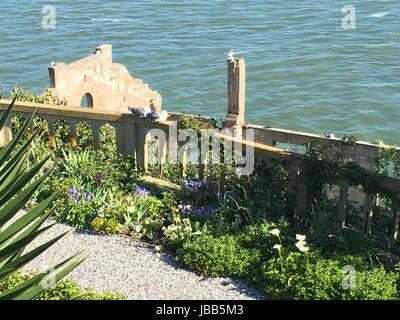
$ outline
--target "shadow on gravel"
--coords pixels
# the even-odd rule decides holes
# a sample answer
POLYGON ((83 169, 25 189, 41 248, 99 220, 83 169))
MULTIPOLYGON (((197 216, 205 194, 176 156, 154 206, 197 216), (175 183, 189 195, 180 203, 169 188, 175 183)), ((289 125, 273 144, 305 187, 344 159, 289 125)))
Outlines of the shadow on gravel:
MULTIPOLYGON (((129 245, 139 248, 157 256, 163 262, 176 270, 183 270, 187 272, 194 273, 193 271, 180 265, 172 254, 168 252, 165 252, 158 254, 154 248, 154 246, 138 240, 127 236, 123 236, 109 235, 101 233, 97 233, 89 231, 80 231, 63 224, 65 226, 71 228, 71 232, 75 234, 99 236, 104 238, 111 237, 117 237, 121 239, 121 241, 125 241, 129 242, 129 245)), ((230 291, 236 292, 241 294, 246 295, 251 298, 259 300, 264 300, 268 299, 267 295, 256 289, 245 281, 240 279, 228 278, 210 278, 197 274, 200 282, 215 281, 219 283, 223 287, 230 291)))

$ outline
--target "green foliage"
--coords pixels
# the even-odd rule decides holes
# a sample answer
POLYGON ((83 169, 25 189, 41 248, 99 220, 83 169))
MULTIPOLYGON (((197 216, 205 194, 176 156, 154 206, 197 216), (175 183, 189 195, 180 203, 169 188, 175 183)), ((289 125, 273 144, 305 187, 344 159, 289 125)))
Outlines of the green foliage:
POLYGON ((203 235, 194 238, 184 243, 182 249, 179 249, 177 253, 178 259, 181 263, 197 272, 208 276, 241 277, 245 276, 249 269, 261 257, 257 249, 246 249, 241 246, 237 237, 229 235, 218 237, 214 237, 210 235, 203 235))
POLYGON ((50 290, 39 297, 39 300, 125 300, 125 298, 122 294, 105 291, 101 294, 94 291, 90 290, 81 289, 74 281, 67 279, 56 284, 56 287, 50 290))
MULTIPOLYGON (((283 299, 318 300, 366 299, 376 299, 383 300, 398 299, 397 284, 399 277, 398 273, 388 272, 382 267, 373 267, 370 271, 359 270, 354 266, 354 273, 350 274, 346 273, 343 268, 350 265, 352 258, 345 261, 330 259, 324 259, 319 253, 309 253, 305 254, 294 252, 289 252, 288 254, 270 259, 268 262, 264 263, 262 267, 264 279, 261 283, 264 290, 274 298, 283 299), (348 287, 342 285, 348 283, 348 287), (346 277, 354 277, 353 279, 346 277)), ((354 264, 359 264, 357 258, 354 264)))
POLYGON ((377 156, 375 160, 376 171, 381 174, 384 175, 392 176, 396 178, 400 178, 400 154, 396 145, 391 147, 384 147, 378 148, 378 152, 377 156))
POLYGON ((202 226, 199 221, 193 222, 187 217, 182 217, 180 213, 173 212, 168 221, 168 225, 162 228, 165 238, 168 242, 169 246, 175 249, 181 247, 184 242, 189 240, 197 236, 208 233, 208 227, 206 222, 202 226))
MULTIPOLYGON (((372 240, 365 237, 361 234, 349 232, 347 233, 340 227, 337 221, 337 208, 333 203, 327 202, 326 204, 316 207, 311 217, 310 230, 310 238, 315 247, 319 249, 325 256, 331 256, 334 254, 349 254, 366 257, 366 258, 375 260, 378 253, 378 251, 372 240)), ((349 219, 352 209, 350 204, 349 204, 347 217, 349 219)), ((357 210, 354 214, 356 216, 361 216, 357 210)))
POLYGON ((90 229, 93 225, 90 223, 97 217, 101 217, 105 219, 100 225, 96 220, 96 227, 100 227, 107 221, 112 224, 112 220, 122 222, 122 218, 127 210, 128 204, 125 193, 131 192, 136 184, 136 172, 131 161, 117 161, 110 159, 102 153, 97 153, 92 150, 85 150, 83 151, 71 151, 63 153, 63 157, 57 164, 55 170, 55 174, 43 188, 38 196, 38 199, 45 197, 52 191, 58 191, 62 197, 57 200, 61 202, 60 209, 59 218, 71 224, 79 229, 90 229), (60 200, 67 197, 66 201, 60 200))
MULTIPOLYGON (((25 250, 30 243, 50 227, 41 228, 46 219, 58 208, 54 203, 55 195, 51 195, 17 220, 13 219, 27 203, 50 173, 49 171, 38 178, 39 172, 48 159, 48 157, 37 163, 29 170, 26 165, 27 157, 27 151, 35 135, 26 142, 20 145, 22 137, 32 120, 34 116, 33 114, 20 130, 7 145, 0 150, 0 281, 6 281, 21 268, 46 250, 64 235, 59 236, 30 251, 25 250)), ((49 289, 46 284, 48 281, 57 282, 79 265, 83 261, 75 256, 62 262, 54 267, 36 275, 1 293, 0 300, 5 299, 9 300, 13 299, 24 300, 33 299, 49 289)), ((16 97, 0 119, 0 131, 10 116, 16 97)))
POLYGON ((23 89, 15 86, 12 90, 9 95, 9 99, 14 99, 16 96, 18 101, 26 102, 30 102, 44 104, 50 104, 55 105, 66 106, 68 102, 64 99, 60 99, 56 96, 54 94, 51 89, 47 88, 43 94, 42 95, 38 95, 31 93, 27 92, 23 89))
POLYGON ((164 206, 161 200, 151 196, 142 196, 136 195, 130 199, 127 210, 123 215, 125 229, 127 233, 139 238, 147 237, 149 239, 154 240, 161 230, 164 220, 164 206))
POLYGON ((78 186, 81 186, 92 191, 99 186, 111 189, 111 188, 116 187, 122 190, 132 190, 136 185, 137 174, 133 164, 131 161, 119 161, 119 159, 110 159, 103 153, 97 153, 93 150, 86 150, 82 151, 70 151, 67 153, 63 152, 63 156, 54 171, 58 174, 58 179, 67 180, 78 186))
POLYGON ((178 259, 182 264, 199 273, 211 276, 232 276, 244 278, 263 290, 273 299, 329 300, 354 299, 399 299, 398 291, 399 273, 388 271, 381 265, 372 265, 364 255, 332 254, 326 256, 312 247, 311 252, 303 253, 294 245, 296 241, 294 237, 291 225, 282 219, 277 223, 265 222, 258 226, 252 226, 234 235, 223 234, 218 236, 208 234, 199 236, 184 242, 183 246, 177 251, 178 259), (276 233, 279 227, 279 238, 271 233, 276 233), (350 273, 346 270, 355 270, 350 273))
MULTIPOLYGON (((91 290, 82 289, 78 286, 76 282, 70 279, 63 279, 57 283, 50 289, 46 292, 43 293, 36 298, 38 300, 124 300, 124 296, 120 294, 107 291, 101 294, 99 294, 91 290)), ((14 274, 5 281, 0 282, 0 294, 30 279, 38 273, 32 272, 27 273, 17 272, 14 274)))
POLYGON ((91 226, 95 232, 103 232, 109 234, 117 234, 121 232, 121 226, 119 222, 113 218, 109 219, 101 217, 97 217, 91 222, 91 226))
POLYGON ((178 124, 178 129, 192 129, 198 132, 201 130, 213 129, 211 128, 215 127, 213 125, 213 121, 210 120, 209 122, 205 121, 200 118, 185 114, 182 114, 179 119, 178 124))

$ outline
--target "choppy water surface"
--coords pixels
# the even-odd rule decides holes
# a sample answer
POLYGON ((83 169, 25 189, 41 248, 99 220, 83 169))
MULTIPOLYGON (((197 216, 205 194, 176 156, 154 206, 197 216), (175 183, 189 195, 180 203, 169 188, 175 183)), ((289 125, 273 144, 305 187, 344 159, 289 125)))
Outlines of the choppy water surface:
POLYGON ((104 43, 114 44, 114 61, 125 64, 134 76, 143 79, 163 95, 165 109, 214 116, 224 116, 226 109, 226 54, 232 49, 247 60, 247 121, 263 124, 322 133, 331 131, 337 135, 354 134, 361 139, 372 140, 380 138, 389 143, 399 143, 400 122, 400 4, 397 0, 389 1, 355 0, 351 2, 335 0, 301 0, 161 1, 73 1, 1 0, 0 5, 0 86, 7 90, 17 84, 37 93, 48 85, 47 65, 51 61, 69 62, 88 55, 95 46, 104 43), (44 5, 54 5, 57 13, 57 29, 46 31, 41 27, 42 15, 41 10, 44 5), (341 23, 343 16, 341 8, 350 3, 357 9, 357 24, 355 30, 343 30, 341 23))

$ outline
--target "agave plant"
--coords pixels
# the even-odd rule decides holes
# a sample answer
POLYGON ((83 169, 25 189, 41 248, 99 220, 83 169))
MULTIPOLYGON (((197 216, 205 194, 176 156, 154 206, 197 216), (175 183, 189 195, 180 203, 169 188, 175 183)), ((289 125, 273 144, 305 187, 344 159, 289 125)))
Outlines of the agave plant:
MULTIPOLYGON (((51 225, 43 227, 43 224, 58 207, 52 204, 58 194, 54 194, 20 217, 15 217, 24 207, 41 184, 50 174, 51 170, 39 177, 38 173, 49 158, 49 155, 29 169, 26 165, 29 148, 36 134, 34 133, 25 143, 21 140, 34 117, 33 113, 29 119, 6 146, 1 149, 0 154, 0 281, 6 280, 25 265, 34 259, 59 240, 66 234, 62 234, 30 251, 25 250, 32 241, 53 226, 51 225)), ((0 299, 27 300, 34 299, 49 289, 54 284, 65 276, 84 260, 77 254, 46 270, 37 274, 6 292, 0 294, 0 299)), ((17 97, 15 97, 0 119, 0 132, 10 117, 12 109, 17 97)))

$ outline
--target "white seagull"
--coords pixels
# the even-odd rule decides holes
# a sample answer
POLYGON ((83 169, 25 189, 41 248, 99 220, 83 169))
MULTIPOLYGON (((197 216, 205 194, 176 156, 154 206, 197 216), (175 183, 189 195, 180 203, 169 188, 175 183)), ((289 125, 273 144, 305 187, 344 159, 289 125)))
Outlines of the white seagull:
POLYGON ((336 138, 334 137, 336 136, 332 133, 326 133, 324 134, 325 138, 332 139, 336 138))
POLYGON ((149 112, 151 113, 146 114, 145 118, 152 122, 156 122, 165 121, 168 119, 169 115, 167 111, 164 110, 160 112, 154 111, 149 112))
POLYGON ((142 118, 146 117, 147 114, 151 113, 151 109, 148 107, 144 108, 129 108, 129 109, 134 116, 138 118, 142 118))
POLYGON ((229 61, 234 61, 235 59, 233 50, 232 50, 228 53, 227 58, 229 61))

